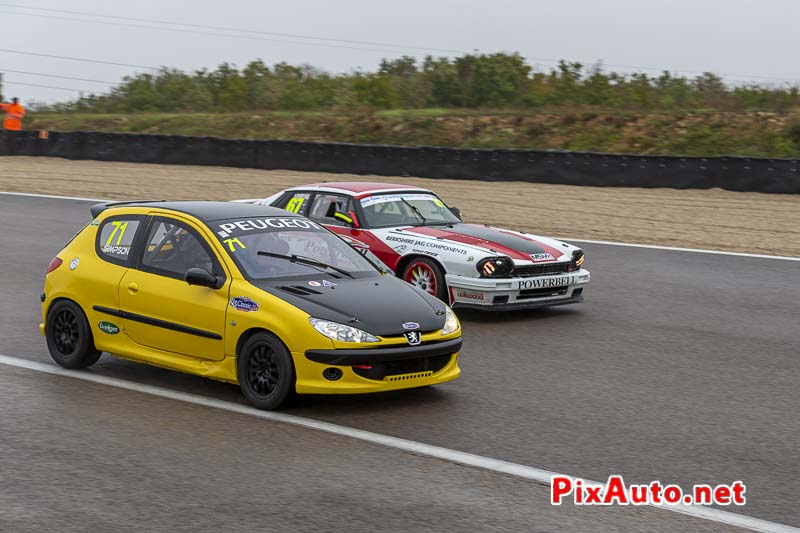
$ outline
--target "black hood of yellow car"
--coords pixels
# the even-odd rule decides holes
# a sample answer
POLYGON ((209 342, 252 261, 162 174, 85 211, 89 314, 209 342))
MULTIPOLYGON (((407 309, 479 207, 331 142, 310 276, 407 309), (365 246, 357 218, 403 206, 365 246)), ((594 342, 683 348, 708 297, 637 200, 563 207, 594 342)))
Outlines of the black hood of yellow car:
POLYGON ((441 329, 445 321, 445 304, 429 294, 391 275, 356 279, 336 278, 323 274, 313 280, 251 280, 252 284, 265 291, 290 303, 313 317, 349 325, 379 336, 400 335, 409 329, 403 325, 412 321, 420 325, 419 331, 426 332, 441 329))

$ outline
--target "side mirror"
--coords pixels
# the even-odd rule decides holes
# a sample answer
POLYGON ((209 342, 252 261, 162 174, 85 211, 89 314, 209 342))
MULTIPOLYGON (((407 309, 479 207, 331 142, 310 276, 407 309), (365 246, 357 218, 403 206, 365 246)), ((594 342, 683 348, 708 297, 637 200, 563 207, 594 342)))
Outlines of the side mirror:
POLYGON ((457 217, 460 219, 461 219, 461 212, 459 208, 455 207, 449 207, 450 211, 457 217))
POLYGON ((197 285, 216 289, 218 282, 217 277, 209 272, 202 268, 195 267, 188 270, 185 275, 185 281, 190 285, 197 285))

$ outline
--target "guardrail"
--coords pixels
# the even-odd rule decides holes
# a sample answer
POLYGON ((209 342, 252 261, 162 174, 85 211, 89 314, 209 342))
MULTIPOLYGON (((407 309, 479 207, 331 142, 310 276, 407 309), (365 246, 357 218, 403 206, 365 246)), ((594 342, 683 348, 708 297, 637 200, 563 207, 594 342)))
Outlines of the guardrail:
POLYGON ((800 160, 741 157, 688 157, 587 153, 551 150, 491 149, 470 149, 420 146, 401 146, 266 140, 236 140, 207 137, 91 132, 72 132, 0 131, 0 155, 50 156, 69 159, 171 164, 211 165, 250 168, 417 177, 493 181, 518 181, 569 185, 693 189, 721 188, 729 190, 774 193, 800 193, 800 160))

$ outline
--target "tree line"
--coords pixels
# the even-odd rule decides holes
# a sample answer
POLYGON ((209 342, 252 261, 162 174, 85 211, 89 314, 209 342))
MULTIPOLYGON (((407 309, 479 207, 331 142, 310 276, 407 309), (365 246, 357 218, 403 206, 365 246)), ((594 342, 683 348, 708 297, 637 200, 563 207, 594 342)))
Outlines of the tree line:
POLYGON ((726 84, 721 77, 709 72, 693 77, 680 76, 666 71, 656 76, 640 73, 619 73, 606 70, 599 64, 588 67, 580 63, 563 61, 548 71, 534 71, 518 53, 469 54, 454 58, 425 57, 422 61, 412 57, 382 60, 375 72, 356 71, 343 74, 332 74, 308 65, 294 66, 282 62, 271 66, 258 59, 241 68, 225 62, 213 70, 204 69, 191 72, 168 68, 127 77, 105 94, 83 95, 76 100, 47 106, 50 111, 112 113, 159 112, 233 112, 281 110, 295 111, 365 108, 385 109, 454 108, 529 108, 576 106, 593 106, 614 109, 657 110, 696 109, 785 111, 800 103, 797 85, 726 84))

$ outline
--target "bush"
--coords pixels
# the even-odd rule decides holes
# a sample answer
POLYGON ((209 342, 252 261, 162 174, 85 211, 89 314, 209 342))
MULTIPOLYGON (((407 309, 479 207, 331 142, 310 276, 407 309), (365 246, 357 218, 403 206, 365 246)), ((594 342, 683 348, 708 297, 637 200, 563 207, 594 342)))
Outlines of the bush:
POLYGON ((785 136, 796 145, 797 148, 800 148, 800 122, 794 122, 787 126, 785 132, 785 136))
POLYGON ((349 109, 366 106, 380 109, 457 108, 517 108, 595 106, 611 109, 664 110, 707 108, 715 110, 768 110, 781 113, 800 105, 800 92, 797 87, 780 87, 749 85, 728 87, 719 76, 707 72, 692 79, 665 72, 656 78, 642 73, 624 74, 604 72, 600 64, 586 70, 581 63, 562 61, 548 72, 534 72, 519 53, 468 54, 455 58, 426 57, 420 64, 412 56, 382 61, 377 71, 332 75, 308 65, 293 66, 282 62, 269 67, 260 60, 252 61, 242 69, 225 62, 212 71, 204 69, 191 73, 164 68, 155 73, 127 77, 106 94, 92 95, 44 109, 54 111, 79 111, 101 113, 128 112, 232 112, 262 110, 320 110, 338 108, 349 109))

